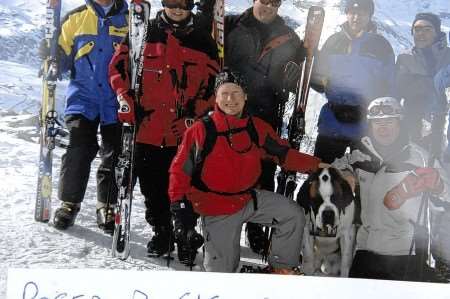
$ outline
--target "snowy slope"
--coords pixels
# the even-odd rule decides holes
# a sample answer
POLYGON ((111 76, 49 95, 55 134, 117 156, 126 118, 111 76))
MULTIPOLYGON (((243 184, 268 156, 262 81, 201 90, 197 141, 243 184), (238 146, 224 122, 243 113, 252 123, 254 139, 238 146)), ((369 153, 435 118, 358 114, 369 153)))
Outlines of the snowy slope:
MULTIPOLYGON (((36 77, 38 70, 38 62, 34 55, 38 42, 42 35, 41 26, 45 0, 0 0, 0 85, 0 224, 4 238, 0 245, 0 299, 5 297, 6 271, 11 267, 80 268, 136 269, 165 269, 165 261, 157 259, 149 259, 145 257, 146 244, 151 235, 151 231, 144 221, 144 207, 137 188, 136 199, 133 209, 133 229, 131 258, 126 262, 121 262, 110 257, 111 238, 97 229, 95 221, 95 178, 92 172, 85 201, 75 226, 66 232, 59 232, 50 225, 34 222, 32 212, 34 205, 38 150, 37 140, 36 115, 39 108, 41 80, 36 77)), ((418 11, 432 11, 440 14, 443 19, 443 27, 447 32, 450 28, 450 8, 447 0, 376 0, 376 9, 375 20, 380 26, 380 32, 389 39, 397 53, 411 46, 410 23, 418 11)), ((297 29, 300 35, 308 7, 312 5, 323 5, 326 9, 326 18, 322 42, 330 35, 336 31, 337 25, 345 20, 341 0, 286 0, 279 12, 287 19, 288 23, 297 29)), ((320 95, 312 93, 307 118, 309 141, 313 142, 315 125, 319 110, 324 101, 320 95)), ((250 6, 253 0, 227 0, 227 12, 238 13, 250 6)), ((54 175, 58 177, 61 156, 63 152, 60 148, 55 150, 54 175)), ((63 12, 82 4, 84 0, 64 0, 63 12)), ((65 83, 60 83, 57 92, 59 111, 62 111, 65 83)), ((245 260, 254 261, 254 256, 245 248, 243 254, 245 260)), ((57 183, 55 179, 53 187, 54 209, 58 204, 56 199, 57 183)), ((153 1, 153 13, 161 7, 160 1, 153 1)), ((183 268, 178 263, 174 268, 183 268)))

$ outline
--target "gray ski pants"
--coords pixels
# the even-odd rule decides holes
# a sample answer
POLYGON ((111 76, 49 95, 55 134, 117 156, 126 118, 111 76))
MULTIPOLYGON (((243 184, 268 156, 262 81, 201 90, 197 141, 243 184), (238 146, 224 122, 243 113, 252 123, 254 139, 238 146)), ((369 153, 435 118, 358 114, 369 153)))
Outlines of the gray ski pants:
POLYGON ((256 190, 257 210, 255 210, 253 201, 251 201, 242 209, 236 213, 231 215, 215 216, 203 216, 202 220, 203 234, 205 238, 204 249, 205 249, 204 266, 206 271, 211 272, 225 272, 229 273, 236 272, 239 265, 240 257, 240 246, 241 232, 243 223, 250 222, 262 224, 274 228, 274 231, 268 259, 269 265, 278 268, 292 268, 298 266, 302 240, 303 230, 305 223, 305 218, 303 210, 295 202, 275 193, 263 190, 256 190))

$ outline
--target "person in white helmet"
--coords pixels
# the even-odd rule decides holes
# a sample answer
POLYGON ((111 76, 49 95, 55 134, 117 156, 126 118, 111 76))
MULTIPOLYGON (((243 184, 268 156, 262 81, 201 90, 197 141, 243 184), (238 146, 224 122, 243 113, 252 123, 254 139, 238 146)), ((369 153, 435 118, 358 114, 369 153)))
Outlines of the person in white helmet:
MULTIPOLYGON (((415 239, 414 234, 419 231, 415 228, 424 192, 429 192, 436 200, 448 200, 448 188, 447 179, 440 165, 428 165, 428 153, 424 149, 409 141, 408 135, 403 125, 403 108, 395 98, 389 97, 382 97, 371 101, 367 110, 368 129, 367 136, 362 138, 358 148, 340 158, 335 160, 332 165, 342 171, 352 185, 359 184, 361 203, 361 218, 362 224, 358 231, 357 236, 356 252, 350 273, 350 277, 379 279, 423 281, 437 280, 433 272, 421 262, 419 253, 422 248, 426 251, 427 246, 422 246, 421 241, 426 243, 427 235, 415 239), (410 254, 410 248, 414 238, 414 249, 410 254)), ((423 220, 418 222, 423 226, 423 220)))

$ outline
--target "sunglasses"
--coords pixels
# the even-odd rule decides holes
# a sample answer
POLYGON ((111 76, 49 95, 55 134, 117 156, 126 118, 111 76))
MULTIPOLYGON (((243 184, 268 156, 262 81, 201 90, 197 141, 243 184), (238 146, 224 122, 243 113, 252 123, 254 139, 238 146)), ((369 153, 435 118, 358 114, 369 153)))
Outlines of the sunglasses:
POLYGON ((377 105, 372 107, 371 107, 368 112, 369 116, 374 116, 385 115, 390 116, 388 115, 394 116, 398 114, 395 110, 393 106, 389 105, 377 105))
POLYGON ((281 6, 281 4, 282 0, 260 0, 260 3, 267 6, 268 5, 270 4, 271 6, 276 8, 281 6))
POLYGON ((192 8, 187 5, 187 1, 181 0, 164 0, 164 7, 166 7, 170 9, 176 9, 176 8, 184 10, 191 10, 192 8))
POLYGON ((433 26, 414 26, 413 28, 413 32, 417 34, 418 33, 422 33, 429 34, 434 32, 435 31, 433 26))

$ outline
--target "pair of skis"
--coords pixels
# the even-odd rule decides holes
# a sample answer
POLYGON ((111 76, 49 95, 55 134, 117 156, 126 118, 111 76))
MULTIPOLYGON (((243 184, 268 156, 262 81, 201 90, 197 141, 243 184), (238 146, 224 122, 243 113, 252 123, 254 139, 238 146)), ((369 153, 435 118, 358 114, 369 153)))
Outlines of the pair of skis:
MULTIPOLYGON (((57 60, 56 53, 60 24, 61 0, 47 0, 46 13, 45 36, 46 46, 50 49, 49 54, 44 60, 42 72, 43 78, 43 92, 40 116, 40 152, 35 213, 35 221, 48 222, 51 214, 52 172, 52 152, 55 147, 56 136, 61 135, 62 131, 59 126, 55 109, 55 95, 57 76, 57 60)), ((122 145, 115 171, 115 175, 118 188, 118 203, 115 209, 115 229, 113 237, 112 251, 114 256, 124 260, 130 255, 130 223, 133 181, 133 173, 136 131, 136 125, 124 124, 122 130, 122 145)), ((143 49, 149 21, 151 7, 149 2, 142 0, 135 0, 130 2, 129 19, 130 65, 132 72, 131 85, 134 91, 136 104, 139 104, 140 85, 143 67, 143 49)))
MULTIPOLYGON (((122 130, 122 148, 118 158, 118 162, 116 168, 116 180, 119 191, 118 194, 118 201, 115 212, 115 228, 113 236, 112 252, 112 256, 124 260, 129 256, 130 250, 130 230, 131 210, 133 186, 133 175, 136 133, 137 129, 136 125, 124 124, 122 130)), ((141 84, 143 65, 143 50, 147 33, 151 6, 147 1, 141 0, 135 0, 130 2, 129 17, 129 44, 130 54, 131 86, 133 87, 135 98, 135 103, 139 105, 139 97, 141 93, 141 84)), ((219 60, 220 68, 223 69, 224 59, 224 0, 217 0, 214 8, 213 37, 216 41, 219 52, 219 60)))
MULTIPOLYGON (((307 21, 305 29, 304 44, 306 51, 306 56, 302 64, 302 69, 300 79, 297 84, 295 96, 294 107, 292 115, 288 125, 288 140, 292 147, 299 151, 302 139, 305 133, 305 113, 309 94, 312 71, 322 31, 325 14, 323 7, 311 6, 308 12, 307 21)), ((277 193, 281 194, 293 200, 294 193, 297 187, 296 172, 282 170, 277 178, 277 193)))
POLYGON ((56 144, 56 137, 63 134, 63 130, 61 129, 57 119, 57 113, 55 109, 55 99, 56 83, 58 74, 56 54, 60 23, 61 4, 61 0, 47 0, 46 9, 46 16, 44 42, 46 43, 46 47, 50 50, 48 55, 44 60, 40 74, 43 78, 41 110, 39 115, 40 137, 39 136, 40 149, 37 188, 34 217, 36 221, 43 222, 48 222, 50 218, 51 212, 52 179, 52 164, 53 150, 56 144))
MULTIPOLYGON (((138 127, 134 124, 129 124, 125 123, 122 127, 122 143, 115 171, 117 187, 118 187, 118 199, 115 210, 115 226, 112 245, 112 255, 122 260, 127 259, 130 253, 131 212, 134 185, 133 178, 134 174, 135 150, 136 135, 138 127)), ((151 7, 150 3, 144 0, 134 0, 130 2, 129 15, 129 29, 128 33, 129 39, 129 56, 131 75, 131 86, 134 92, 135 101, 135 105, 139 105, 141 93, 141 83, 143 68, 143 62, 144 58, 143 53, 149 22, 151 7)))

